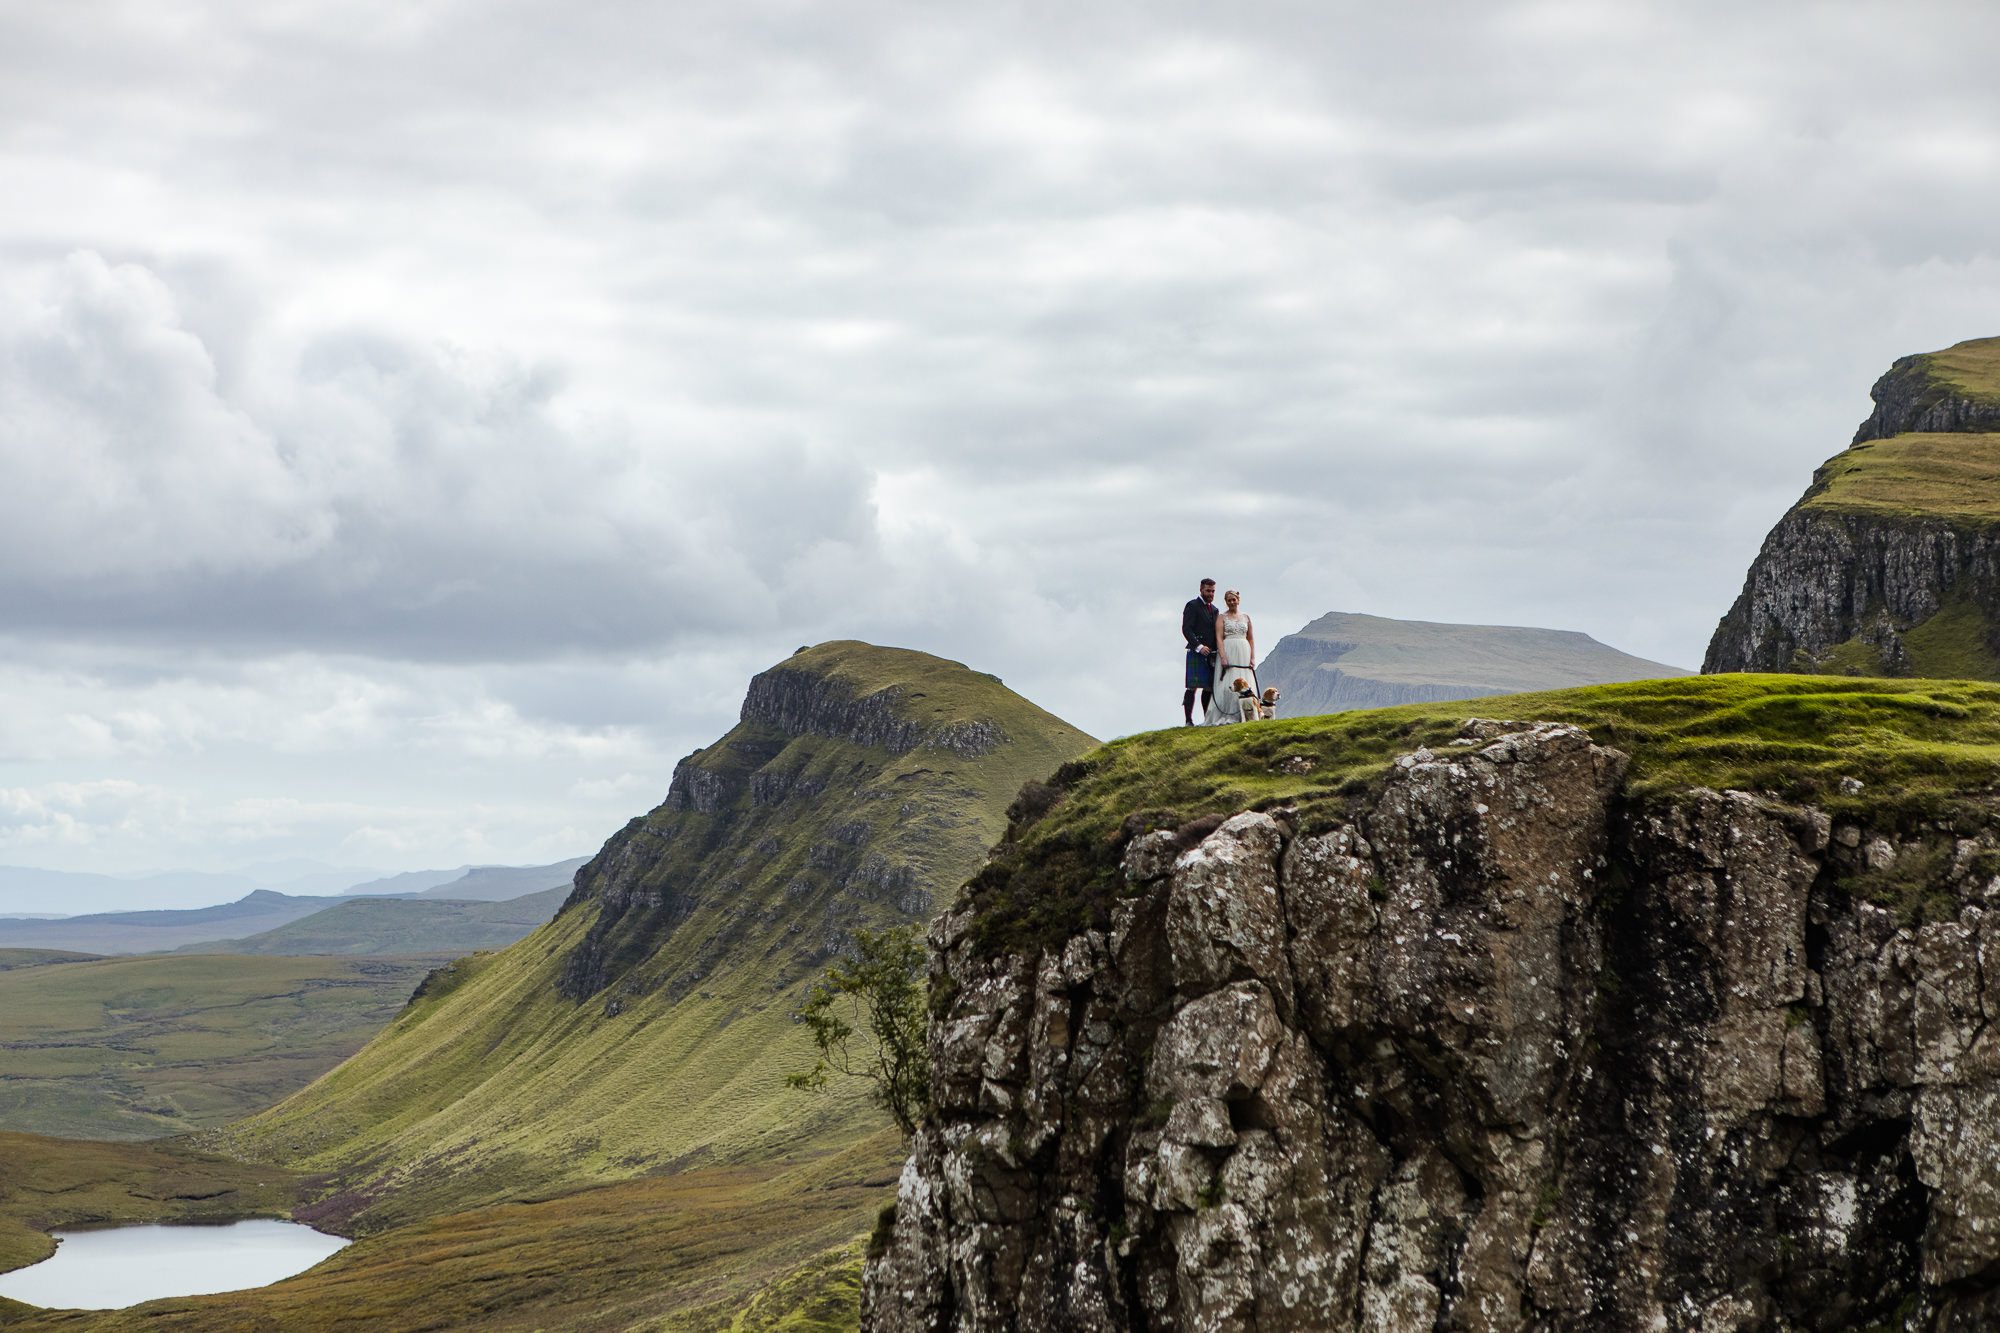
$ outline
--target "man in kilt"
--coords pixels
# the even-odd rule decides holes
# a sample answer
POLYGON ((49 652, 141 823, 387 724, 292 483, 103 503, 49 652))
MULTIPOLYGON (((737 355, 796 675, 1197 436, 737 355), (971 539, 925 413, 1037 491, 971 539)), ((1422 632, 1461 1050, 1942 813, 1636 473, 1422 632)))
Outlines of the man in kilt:
POLYGON ((1205 577, 1199 584, 1199 596, 1186 602, 1183 614, 1183 635, 1186 645, 1186 669, 1183 708, 1186 725, 1194 725, 1193 706, 1198 692, 1205 716, 1212 700, 1217 646, 1217 624, 1218 610, 1215 605, 1216 581, 1205 577))

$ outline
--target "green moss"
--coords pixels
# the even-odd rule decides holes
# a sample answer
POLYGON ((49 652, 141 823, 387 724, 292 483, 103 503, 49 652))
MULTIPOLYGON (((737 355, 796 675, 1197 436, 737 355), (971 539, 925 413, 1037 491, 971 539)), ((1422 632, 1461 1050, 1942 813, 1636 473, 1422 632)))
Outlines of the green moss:
POLYGON ((1207 729, 1179 728, 1133 736, 1105 745, 1079 763, 1056 804, 967 886, 977 908, 976 938, 993 951, 1052 941, 1081 923, 1103 924, 1121 889, 1117 870, 1130 810, 1173 810, 1190 819, 1248 809, 1290 808, 1306 830, 1347 819, 1356 801, 1386 779, 1395 756, 1422 746, 1445 748, 1467 716, 1569 722, 1633 757, 1628 784, 1640 796, 1694 787, 1754 790, 1860 817, 1877 829, 1949 817, 2000 785, 2000 686, 1966 681, 1899 681, 1749 674, 1679 678, 1207 729), (1310 774, 1276 760, 1301 753, 1316 761, 1310 774), (1861 793, 1845 793, 1839 780, 1852 776, 1867 784, 1861 793))
POLYGON ((1531 1226, 1538 1231, 1547 1225, 1554 1217, 1561 1200, 1560 1185, 1552 1177, 1543 1184, 1538 1194, 1534 1211, 1531 1217, 1531 1226))

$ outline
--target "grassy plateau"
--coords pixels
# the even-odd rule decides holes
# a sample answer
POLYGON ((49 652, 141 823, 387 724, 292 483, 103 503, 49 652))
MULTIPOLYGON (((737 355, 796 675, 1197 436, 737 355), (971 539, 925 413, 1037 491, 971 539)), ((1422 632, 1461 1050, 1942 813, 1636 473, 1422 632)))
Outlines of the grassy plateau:
POLYGON ((1934 518, 1965 526, 1985 526, 2000 522, 2000 433, 1910 433, 1854 445, 1825 463, 1819 487, 1803 502, 1806 509, 1894 518, 1934 518))

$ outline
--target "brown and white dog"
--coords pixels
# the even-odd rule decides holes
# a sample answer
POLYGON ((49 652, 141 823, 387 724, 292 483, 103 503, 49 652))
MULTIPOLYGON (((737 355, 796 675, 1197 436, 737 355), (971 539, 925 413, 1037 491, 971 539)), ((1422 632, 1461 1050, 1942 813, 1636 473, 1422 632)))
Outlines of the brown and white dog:
POLYGON ((1277 705, 1282 693, 1274 686, 1265 688, 1260 699, 1260 715, 1265 719, 1276 718, 1277 705))
POLYGON ((1239 677, 1231 683, 1240 720, 1245 722, 1259 719, 1262 715, 1259 698, 1253 686, 1245 679, 1239 677))

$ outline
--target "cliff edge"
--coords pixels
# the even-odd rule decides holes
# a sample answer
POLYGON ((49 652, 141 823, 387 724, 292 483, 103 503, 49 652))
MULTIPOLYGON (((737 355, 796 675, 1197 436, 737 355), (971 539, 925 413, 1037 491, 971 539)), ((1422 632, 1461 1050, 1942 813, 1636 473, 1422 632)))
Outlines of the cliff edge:
POLYGON ((2000 679, 2000 339, 1988 338, 1897 361, 1871 390, 1875 406, 1849 448, 1818 469, 1807 492, 1769 534, 1747 576, 1742 593, 1715 631, 1702 670, 2000 679))
POLYGON ((1988 1328, 2000 1319, 2000 1069, 2000 690, 1734 676, 1522 696, 1519 722, 1453 719, 1435 707, 1253 726, 1203 745, 1168 732, 1104 746, 1028 804, 1000 854, 935 924, 931 1052, 934 1098, 867 1270, 863 1326, 872 1329, 1514 1329, 1988 1328))

